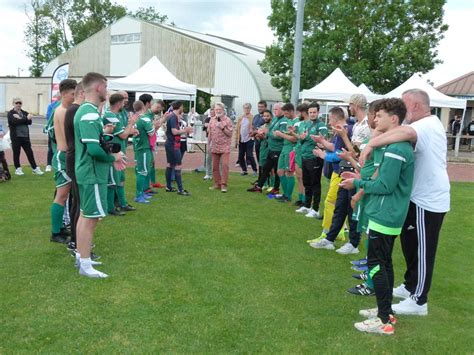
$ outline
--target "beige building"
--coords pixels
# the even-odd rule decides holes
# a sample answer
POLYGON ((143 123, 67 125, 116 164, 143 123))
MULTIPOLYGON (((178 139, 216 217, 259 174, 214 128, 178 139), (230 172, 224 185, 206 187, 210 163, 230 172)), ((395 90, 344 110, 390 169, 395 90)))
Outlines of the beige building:
POLYGON ((198 89, 212 94, 216 100, 222 101, 229 108, 234 108, 239 113, 244 102, 250 102, 255 106, 259 100, 266 100, 271 103, 281 100, 281 93, 271 85, 270 76, 261 71, 258 61, 264 58, 264 49, 240 42, 211 35, 194 32, 167 25, 151 23, 130 17, 125 17, 95 34, 53 60, 45 69, 41 78, 0 78, 0 112, 10 107, 11 99, 15 96, 22 96, 26 109, 34 113, 44 113, 50 99, 49 86, 54 69, 64 63, 69 63, 69 77, 79 78, 89 71, 99 72, 110 78, 116 78, 128 75, 147 62, 151 57, 156 56, 179 80, 196 85, 198 89))

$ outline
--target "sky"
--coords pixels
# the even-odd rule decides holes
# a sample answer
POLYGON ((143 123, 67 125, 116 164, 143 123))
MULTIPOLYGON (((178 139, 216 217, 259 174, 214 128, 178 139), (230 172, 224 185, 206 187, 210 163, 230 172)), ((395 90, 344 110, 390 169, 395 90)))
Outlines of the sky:
MULTIPOLYGON (((124 5, 131 10, 135 10, 139 7, 156 6, 159 12, 165 15, 179 27, 200 32, 207 33, 238 40, 263 47, 272 43, 273 35, 268 25, 267 17, 271 14, 270 0, 162 0, 156 1, 114 0, 119 4, 124 5)), ((445 15, 444 22, 449 25, 449 29, 438 46, 439 58, 444 61, 422 77, 439 85, 474 70, 474 47, 471 43, 473 31, 471 22, 474 18, 474 1, 462 0, 448 0, 445 6, 445 15)), ((24 7, 27 0, 0 0, 0 42, 2 49, 0 56, 0 76, 13 75, 29 76, 28 68, 31 62, 26 56, 26 46, 24 42, 24 27, 27 20, 24 7)))

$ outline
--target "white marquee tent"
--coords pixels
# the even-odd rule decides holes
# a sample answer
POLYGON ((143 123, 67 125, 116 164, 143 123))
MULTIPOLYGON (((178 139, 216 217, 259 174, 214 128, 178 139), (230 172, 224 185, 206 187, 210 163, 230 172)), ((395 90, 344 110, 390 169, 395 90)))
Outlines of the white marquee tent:
POLYGON ((108 88, 114 90, 123 90, 135 92, 151 92, 172 95, 182 95, 190 99, 196 95, 196 86, 191 84, 185 83, 176 78, 159 60, 156 56, 153 56, 141 67, 126 77, 109 81, 108 88))
POLYGON ((315 86, 313 88, 301 91, 299 95, 300 99, 310 99, 326 101, 339 101, 348 102, 351 95, 358 93, 364 94, 369 102, 380 98, 382 96, 371 93, 369 89, 364 85, 365 89, 362 89, 353 84, 344 74, 339 68, 336 68, 328 77, 315 86))
POLYGON ((437 90, 423 79, 417 74, 413 74, 410 78, 398 87, 383 96, 387 98, 394 97, 401 98, 402 94, 406 91, 410 89, 420 89, 428 93, 430 100, 430 107, 442 107, 449 108, 466 109, 466 100, 454 98, 446 95, 442 93, 437 90))

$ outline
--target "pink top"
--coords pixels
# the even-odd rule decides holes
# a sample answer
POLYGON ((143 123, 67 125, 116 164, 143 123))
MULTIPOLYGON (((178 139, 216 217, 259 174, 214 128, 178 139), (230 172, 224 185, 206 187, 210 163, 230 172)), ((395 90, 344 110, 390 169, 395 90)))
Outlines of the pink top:
POLYGON ((221 117, 221 122, 218 122, 217 117, 212 117, 209 123, 209 135, 208 140, 210 145, 210 149, 211 153, 230 153, 232 133, 233 130, 232 121, 226 116, 221 117))

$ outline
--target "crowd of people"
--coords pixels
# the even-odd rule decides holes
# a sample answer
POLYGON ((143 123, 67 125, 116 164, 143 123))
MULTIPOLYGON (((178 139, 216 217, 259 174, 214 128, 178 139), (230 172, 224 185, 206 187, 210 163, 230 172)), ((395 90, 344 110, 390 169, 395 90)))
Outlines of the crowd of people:
MULTIPOLYGON (((301 103, 296 108, 290 103, 275 103, 271 112, 264 100, 257 104, 258 114, 252 116, 250 102, 243 106, 243 115, 238 118, 235 129, 223 103, 216 103, 209 110, 204 125, 208 140, 205 180, 212 180, 211 190, 228 191, 229 164, 232 145, 238 149, 238 163, 245 176, 250 165, 256 179, 249 192, 262 193, 285 206, 293 205, 296 213, 322 222, 322 234, 308 241, 309 246, 316 249, 334 250, 343 255, 358 254, 362 235, 366 234, 367 256, 352 262, 354 269, 360 272, 353 276, 362 282, 347 291, 353 294, 367 296, 375 295, 377 307, 359 311, 367 320, 355 324, 357 330, 392 335, 398 314, 424 315, 428 313, 427 305, 439 235, 444 216, 449 210, 449 181, 446 169, 446 136, 440 120, 431 114, 429 98, 424 91, 413 89, 404 93, 401 99, 382 99, 368 104, 364 95, 356 94, 349 99, 349 113, 342 107, 333 107, 328 114, 329 127, 320 119, 319 103, 301 103), (396 236, 400 237, 406 268, 403 284, 395 288, 392 255, 396 236), (323 199, 321 185, 323 175, 329 182, 328 190, 323 199), (349 240, 336 249, 335 241, 345 241, 347 233, 349 240), (393 304, 393 297, 402 298, 401 303, 393 304)), ((143 94, 133 105, 133 112, 127 112, 128 94, 124 92, 107 93, 107 79, 99 73, 87 73, 80 82, 67 78, 60 83, 58 103, 52 106, 47 130, 51 143, 51 164, 54 171, 55 193, 51 208, 51 241, 65 244, 74 257, 80 275, 95 278, 105 278, 109 275, 96 269, 101 263, 92 251, 94 231, 99 220, 107 215, 122 216, 136 209, 127 202, 125 191, 126 152, 128 141, 132 137, 135 163, 135 203, 148 204, 159 186, 183 196, 191 196, 184 187, 181 173, 185 142, 197 117, 187 126, 183 118, 183 103, 174 101, 166 112, 164 101, 154 102, 151 95, 143 94), (166 186, 161 185, 156 179, 155 159, 158 129, 162 127, 166 135, 165 146, 167 164, 165 172, 166 186)), ((21 169, 18 158, 20 148, 24 148, 35 174, 43 174, 35 163, 27 131, 21 126, 31 124, 31 116, 21 109, 21 99, 14 99, 15 107, 9 114, 16 173, 21 169)))

